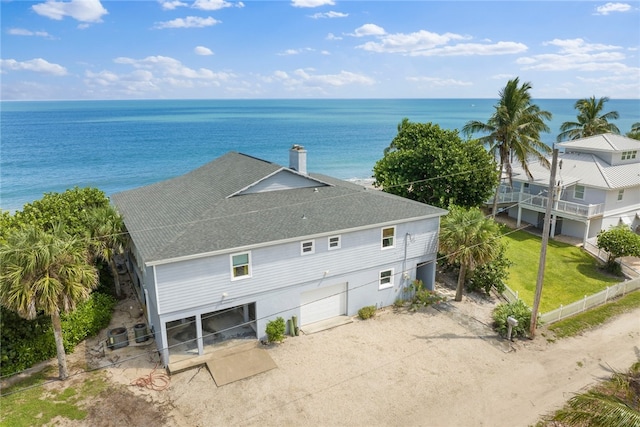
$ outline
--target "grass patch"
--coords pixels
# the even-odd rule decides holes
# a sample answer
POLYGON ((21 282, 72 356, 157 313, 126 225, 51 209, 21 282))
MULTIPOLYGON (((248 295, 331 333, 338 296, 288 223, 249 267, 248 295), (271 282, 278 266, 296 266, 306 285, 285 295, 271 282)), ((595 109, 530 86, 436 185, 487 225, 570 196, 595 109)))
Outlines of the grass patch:
MULTIPOLYGON (((604 290, 608 285, 619 283, 621 279, 607 274, 599 268, 599 263, 590 255, 578 247, 549 239, 545 265, 545 272, 542 295, 540 306, 540 312, 544 313, 579 300, 586 295, 590 295, 604 290)), ((508 286, 513 290, 518 292, 520 298, 526 302, 529 306, 533 305, 536 285, 541 247, 541 238, 525 231, 515 231, 503 237, 508 244, 506 253, 507 258, 514 263, 509 269, 508 286)), ((508 232, 509 228, 504 228, 503 232, 508 232)))
POLYGON ((560 338, 578 335, 584 331, 604 323, 610 319, 616 316, 635 309, 640 308, 640 291, 634 291, 620 298, 606 304, 549 325, 548 329, 554 333, 556 337, 560 338))
POLYGON ((86 400, 98 395, 108 387, 105 377, 99 373, 91 374, 80 383, 52 390, 45 387, 45 383, 57 373, 57 369, 48 369, 6 389, 0 399, 1 416, 0 426, 31 427, 49 425, 55 417, 60 416, 70 420, 84 420, 88 414, 81 403, 86 400))

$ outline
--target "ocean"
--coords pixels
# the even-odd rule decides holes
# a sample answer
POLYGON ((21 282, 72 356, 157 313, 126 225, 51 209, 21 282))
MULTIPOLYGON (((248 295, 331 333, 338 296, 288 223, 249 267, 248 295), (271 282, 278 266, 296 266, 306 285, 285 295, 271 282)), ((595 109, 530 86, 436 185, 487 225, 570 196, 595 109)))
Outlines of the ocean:
MULTIPOLYGON (((236 151, 287 166, 289 149, 294 143, 306 147, 308 170, 344 179, 366 180, 371 178, 373 166, 397 133, 397 126, 405 117, 414 122, 432 122, 446 129, 461 129, 468 120, 486 121, 492 113, 497 99, 384 99, 318 100, 165 100, 0 102, 0 210, 19 211, 24 204, 39 199, 47 192, 61 192, 68 188, 90 186, 99 188, 109 195, 121 191, 146 185, 186 173, 230 151, 236 151)), ((575 99, 535 99, 536 104, 552 113, 551 132, 542 136, 544 143, 553 144, 563 121, 576 121, 575 99)), ((624 134, 640 119, 640 100, 610 100, 605 106, 605 111, 618 111, 621 117, 614 122, 624 134)))

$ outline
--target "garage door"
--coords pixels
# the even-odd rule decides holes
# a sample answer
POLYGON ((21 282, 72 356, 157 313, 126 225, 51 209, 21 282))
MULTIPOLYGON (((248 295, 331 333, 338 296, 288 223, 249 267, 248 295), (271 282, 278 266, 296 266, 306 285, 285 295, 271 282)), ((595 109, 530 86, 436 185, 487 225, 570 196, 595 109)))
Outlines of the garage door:
POLYGON ((345 315, 347 311, 347 283, 343 283, 337 285, 329 286, 302 293, 301 298, 301 304, 300 325, 305 325, 338 316, 345 315))

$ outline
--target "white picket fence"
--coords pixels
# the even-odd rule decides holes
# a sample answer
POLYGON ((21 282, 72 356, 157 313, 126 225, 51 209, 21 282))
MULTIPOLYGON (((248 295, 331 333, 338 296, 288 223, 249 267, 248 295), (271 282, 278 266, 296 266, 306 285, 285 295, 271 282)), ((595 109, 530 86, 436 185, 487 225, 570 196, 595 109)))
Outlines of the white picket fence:
MULTIPOLYGON (((604 304, 610 300, 617 297, 622 296, 630 292, 640 288, 640 277, 634 279, 625 281, 612 286, 608 286, 605 290, 589 296, 585 296, 582 300, 566 305, 562 305, 557 309, 541 314, 539 319, 541 323, 550 324, 587 310, 593 307, 604 304)), ((519 299, 518 293, 507 287, 503 295, 508 301, 513 302, 519 299)))

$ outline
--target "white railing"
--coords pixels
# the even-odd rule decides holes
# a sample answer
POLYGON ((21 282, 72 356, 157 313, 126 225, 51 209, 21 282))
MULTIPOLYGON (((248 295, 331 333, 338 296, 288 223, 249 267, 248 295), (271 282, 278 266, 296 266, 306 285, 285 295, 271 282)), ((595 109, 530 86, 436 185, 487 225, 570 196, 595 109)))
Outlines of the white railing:
MULTIPOLYGON (((541 314, 539 318, 541 323, 550 324, 584 311, 596 306, 604 304, 610 300, 619 296, 622 296, 630 292, 640 288, 640 278, 624 281, 612 286, 608 286, 604 291, 585 297, 579 301, 566 305, 560 305, 560 307, 554 310, 541 314)), ((518 292, 512 290, 507 286, 505 291, 502 295, 511 303, 519 299, 518 292)))
MULTIPOLYGON (((553 211, 555 213, 564 213, 587 218, 604 213, 604 204, 582 204, 568 201, 558 200, 553 211)), ((525 193, 513 192, 498 193, 498 203, 519 203, 522 205, 533 206, 541 209, 545 209, 549 200, 547 196, 532 195, 525 193)), ((493 202, 493 198, 487 202, 490 204, 493 202)))

